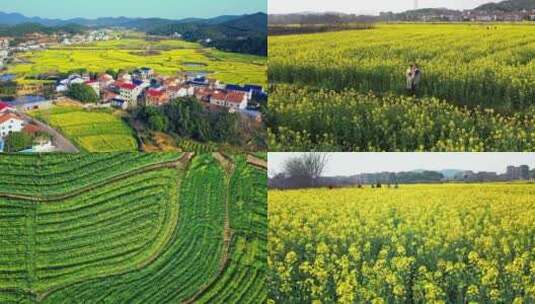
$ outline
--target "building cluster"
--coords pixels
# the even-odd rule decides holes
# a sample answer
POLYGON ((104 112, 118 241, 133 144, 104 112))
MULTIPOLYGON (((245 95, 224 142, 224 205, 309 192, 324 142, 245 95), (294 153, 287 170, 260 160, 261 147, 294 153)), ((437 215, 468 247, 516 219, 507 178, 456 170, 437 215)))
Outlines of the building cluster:
POLYGON ((528 20, 529 21, 535 21, 535 9, 528 10, 526 9, 517 11, 507 12, 502 11, 468 10, 461 11, 436 9, 437 10, 423 10, 411 11, 399 14, 395 14, 390 12, 380 14, 382 18, 388 21, 394 21, 398 19, 405 21, 438 22, 516 22, 528 20))
POLYGON ((98 30, 88 32, 84 34, 74 34, 76 35, 63 34, 60 36, 62 45, 69 45, 89 43, 99 41, 106 41, 114 39, 119 39, 119 36, 114 36, 110 30, 105 29, 96 31, 98 30))
POLYGON ((530 180, 530 168, 526 164, 521 166, 508 166, 505 173, 501 174, 494 172, 484 172, 465 171, 458 174, 454 177, 455 180, 471 182, 490 181, 505 181, 526 180, 530 180))
POLYGON ((8 38, 4 37, 0 37, 0 69, 3 68, 9 56, 9 48, 10 42, 8 38))
POLYGON ((38 136, 38 133, 43 131, 38 125, 33 123, 20 114, 18 110, 10 104, 2 102, 0 102, 0 152, 4 152, 5 140, 11 133, 22 132, 28 134, 33 138, 33 144, 31 148, 25 152, 49 152, 55 149, 49 136, 38 136))
POLYGON ((157 75, 152 68, 143 67, 135 70, 131 73, 125 72, 118 74, 116 78, 108 74, 104 73, 93 79, 87 74, 83 75, 73 74, 67 78, 60 81, 56 87, 57 93, 66 92, 74 84, 84 84, 90 86, 99 97, 101 106, 110 106, 125 109, 143 105, 161 106, 176 98, 193 97, 209 105, 226 108, 234 111, 251 109, 250 102, 258 96, 263 97, 267 96, 262 87, 254 85, 246 85, 224 84, 214 79, 207 78, 203 76, 193 76, 185 74, 180 76, 172 77, 157 75))

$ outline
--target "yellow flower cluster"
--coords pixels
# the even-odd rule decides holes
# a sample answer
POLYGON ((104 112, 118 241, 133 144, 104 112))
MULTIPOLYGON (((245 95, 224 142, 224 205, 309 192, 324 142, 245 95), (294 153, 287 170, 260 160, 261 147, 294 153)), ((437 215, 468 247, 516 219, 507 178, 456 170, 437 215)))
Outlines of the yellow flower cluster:
POLYGON ((459 184, 402 186, 398 189, 323 189, 280 191, 270 191, 268 195, 269 209, 269 274, 270 303, 535 303, 535 189, 532 184, 459 184))

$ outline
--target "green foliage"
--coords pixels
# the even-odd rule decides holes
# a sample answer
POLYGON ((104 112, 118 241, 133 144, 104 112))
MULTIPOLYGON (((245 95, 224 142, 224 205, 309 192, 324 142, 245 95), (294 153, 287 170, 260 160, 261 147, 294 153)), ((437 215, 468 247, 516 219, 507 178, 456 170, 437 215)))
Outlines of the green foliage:
POLYGON ((85 84, 71 84, 66 94, 66 95, 76 100, 80 101, 84 103, 95 103, 99 101, 98 95, 96 93, 91 87, 85 84))
POLYGON ((0 298, 1 302, 18 301, 25 303, 56 303, 75 298, 82 302, 129 303, 183 303, 197 294, 197 302, 210 303, 256 303, 265 302, 266 243, 267 217, 265 174, 239 161, 239 171, 231 178, 240 180, 238 188, 229 178, 223 169, 210 154, 196 155, 186 168, 162 165, 180 158, 180 154, 158 153, 97 153, 93 154, 68 154, 16 155, 0 158, 0 225, 3 245, 0 252, 0 298), (63 195, 68 197, 53 199, 49 203, 3 198, 5 193, 16 195, 24 194, 34 198, 51 198, 63 195), (228 221, 233 232, 232 243, 225 243, 225 228, 228 221), (232 216, 226 219, 228 202, 232 216))
POLYGON ((147 123, 150 129, 157 131, 165 131, 176 134, 182 137, 191 139, 202 142, 224 142, 232 144, 240 144, 242 137, 240 126, 240 118, 238 113, 229 113, 225 111, 218 112, 206 110, 197 100, 190 98, 183 98, 174 100, 160 108, 148 106, 141 109, 137 114, 137 118, 147 123))
POLYGON ((5 146, 4 148, 5 152, 17 152, 28 148, 31 147, 32 143, 32 137, 29 135, 23 132, 13 132, 6 136, 5 141, 5 146))
POLYGON ((270 97, 270 114, 268 118, 268 134, 270 150, 278 151, 439 151, 535 151, 535 111, 529 111, 512 115, 503 115, 490 110, 460 108, 435 98, 417 98, 391 95, 380 97, 370 94, 364 95, 351 90, 339 92, 298 88, 291 86, 280 85, 275 87, 270 97))
POLYGON ((121 118, 114 115, 108 110, 86 110, 77 107, 57 106, 51 109, 34 111, 29 114, 48 123, 74 142, 80 148, 84 151, 93 152, 108 152, 137 151, 137 142, 133 135, 133 131, 121 118))
POLYGON ((0 95, 16 95, 17 93, 17 83, 14 81, 7 81, 5 82, 0 82, 0 95))
POLYGON ((347 31, 323 34, 280 36, 270 37, 269 42, 270 58, 268 76, 271 83, 289 83, 316 86, 326 89, 340 90, 352 88, 364 93, 371 91, 378 93, 391 92, 398 94, 405 94, 405 70, 408 64, 414 62, 418 63, 423 73, 417 94, 437 97, 462 106, 491 108, 507 111, 521 111, 535 105, 535 96, 533 54, 532 50, 535 45, 535 27, 528 25, 499 25, 495 26, 466 24, 444 24, 438 25, 408 24, 378 25, 375 29, 362 31, 347 31))

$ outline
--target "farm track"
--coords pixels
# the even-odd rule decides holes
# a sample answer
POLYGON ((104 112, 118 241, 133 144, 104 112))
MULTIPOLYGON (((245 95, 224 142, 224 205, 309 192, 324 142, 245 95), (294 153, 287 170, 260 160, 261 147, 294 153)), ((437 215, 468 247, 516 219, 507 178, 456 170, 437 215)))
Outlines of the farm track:
POLYGON ((0 192, 0 198, 16 199, 21 200, 41 202, 51 202, 68 199, 93 190, 107 184, 117 182, 126 178, 145 173, 165 168, 176 168, 177 166, 185 168, 193 156, 193 153, 185 153, 178 160, 162 162, 162 163, 148 165, 140 168, 105 179, 94 184, 86 186, 68 193, 57 195, 40 196, 32 195, 15 194, 0 192))
POLYGON ((191 304, 196 302, 200 297, 204 295, 207 290, 217 282, 218 278, 222 276, 229 262, 230 247, 233 237, 233 232, 230 223, 229 201, 230 199, 230 183, 235 167, 234 163, 228 158, 219 152, 215 152, 211 154, 220 164, 225 170, 225 183, 227 188, 225 198, 225 208, 224 233, 223 254, 220 260, 220 267, 216 274, 190 298, 182 302, 184 304, 191 304))
POLYGON ((247 163, 253 166, 263 170, 267 170, 268 169, 267 165, 267 161, 256 157, 250 154, 247 154, 247 160, 246 158, 247 163))

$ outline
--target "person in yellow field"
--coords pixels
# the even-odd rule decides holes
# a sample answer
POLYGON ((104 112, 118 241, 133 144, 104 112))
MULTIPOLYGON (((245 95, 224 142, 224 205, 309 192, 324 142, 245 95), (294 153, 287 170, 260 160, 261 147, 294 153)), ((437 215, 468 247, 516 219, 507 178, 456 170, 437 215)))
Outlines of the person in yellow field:
POLYGON ((407 90, 411 95, 415 95, 419 84, 421 80, 421 77, 422 73, 417 64, 416 63, 409 65, 409 66, 406 72, 406 86, 407 90))

